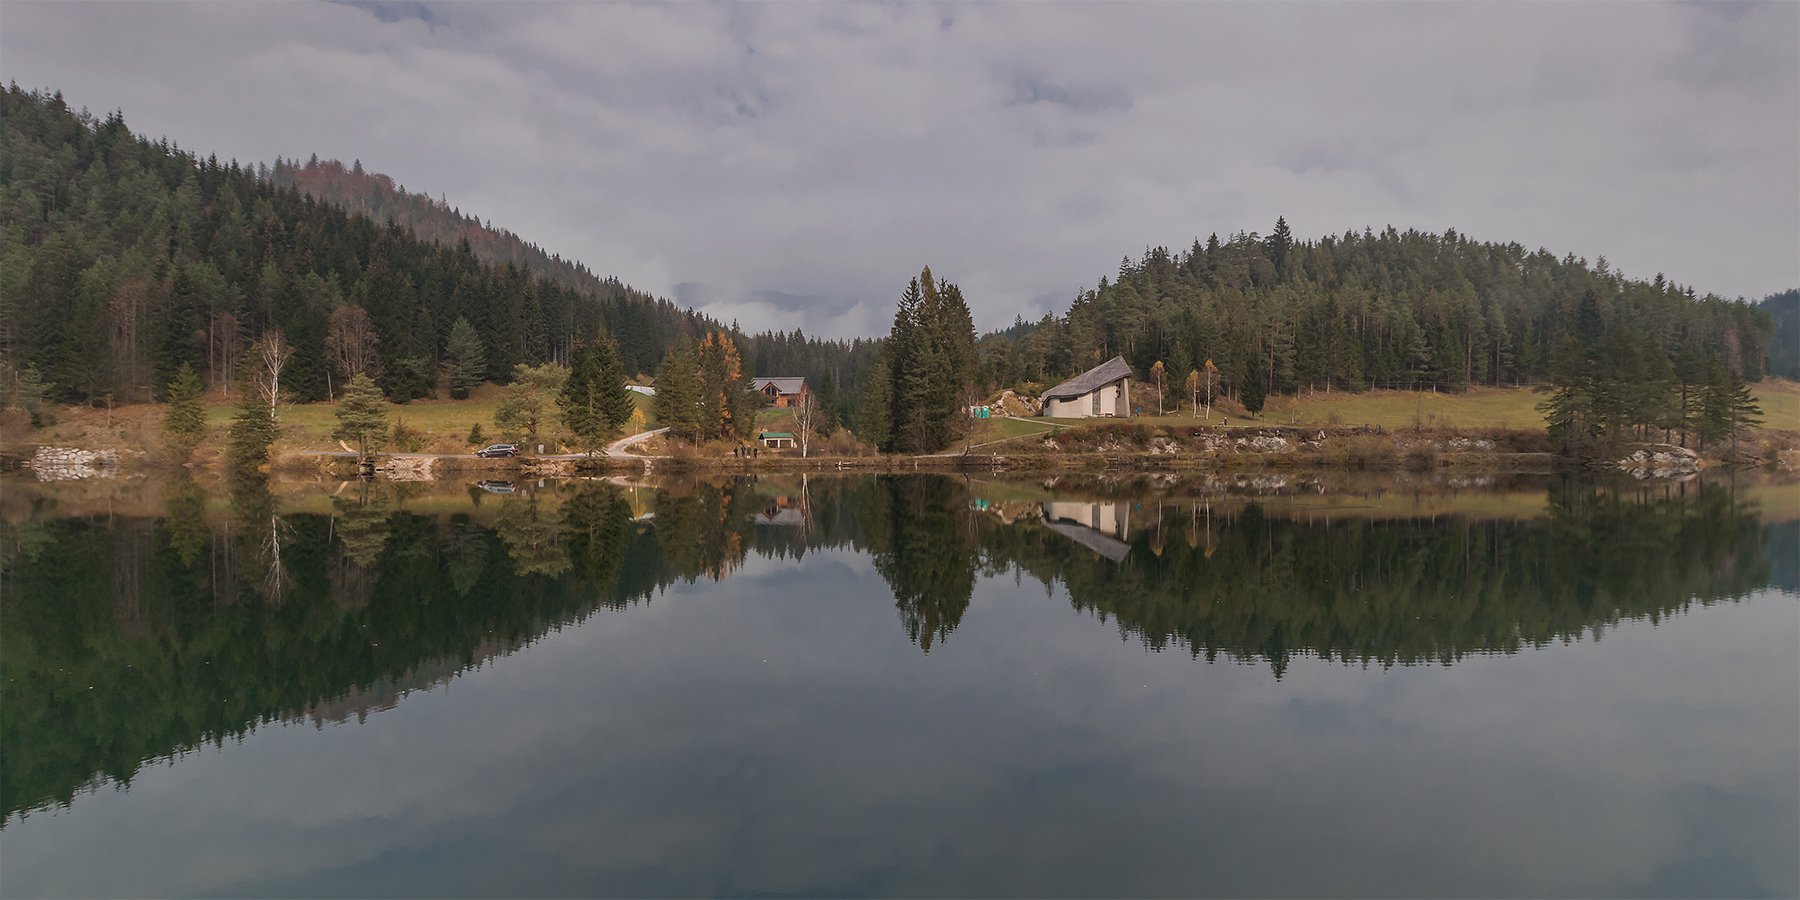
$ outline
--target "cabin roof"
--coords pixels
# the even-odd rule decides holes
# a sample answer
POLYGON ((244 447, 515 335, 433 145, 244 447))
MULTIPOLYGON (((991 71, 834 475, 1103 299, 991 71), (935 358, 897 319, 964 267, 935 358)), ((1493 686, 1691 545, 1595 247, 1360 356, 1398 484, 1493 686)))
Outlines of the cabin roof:
POLYGON ((804 377, 758 377, 753 380, 754 390, 761 391, 773 383, 780 394, 797 394, 803 390, 805 383, 804 377))
POLYGON ((1071 399, 1091 393, 1099 388, 1117 380, 1131 375, 1131 369, 1121 356, 1117 356, 1099 365, 1044 392, 1041 396, 1045 399, 1071 399))

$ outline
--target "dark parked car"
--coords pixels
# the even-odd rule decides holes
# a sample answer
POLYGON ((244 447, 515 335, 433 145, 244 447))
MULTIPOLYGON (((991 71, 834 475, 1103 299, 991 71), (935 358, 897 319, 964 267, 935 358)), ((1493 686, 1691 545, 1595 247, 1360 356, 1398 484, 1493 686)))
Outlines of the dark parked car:
POLYGON ((482 458, 496 458, 513 457, 517 455, 517 446, 510 444, 495 444, 478 451, 476 455, 482 458))
POLYGON ((512 481, 496 480, 483 480, 476 483, 477 487, 487 492, 497 494, 517 494, 518 490, 512 481))

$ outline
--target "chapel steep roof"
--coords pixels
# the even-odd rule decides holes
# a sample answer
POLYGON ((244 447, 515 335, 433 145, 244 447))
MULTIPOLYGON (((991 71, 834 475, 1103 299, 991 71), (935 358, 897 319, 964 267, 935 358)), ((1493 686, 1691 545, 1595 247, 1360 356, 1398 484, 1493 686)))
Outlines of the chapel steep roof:
POLYGON ((1110 383, 1131 376, 1131 368, 1121 355, 1114 358, 1093 368, 1046 391, 1041 395, 1043 399, 1073 399, 1090 393, 1110 383))

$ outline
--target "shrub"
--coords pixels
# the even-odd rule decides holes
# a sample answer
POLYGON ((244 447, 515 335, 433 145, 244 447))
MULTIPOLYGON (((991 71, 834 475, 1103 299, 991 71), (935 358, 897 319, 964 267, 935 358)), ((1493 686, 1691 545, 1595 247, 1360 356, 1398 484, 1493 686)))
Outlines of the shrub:
POLYGON ((394 424, 390 442, 398 451, 408 453, 418 453, 424 448, 425 436, 424 432, 405 426, 402 421, 397 419, 394 424))
POLYGON ((470 445, 479 445, 484 443, 486 439, 480 422, 476 422, 472 426, 467 437, 466 442, 470 445))

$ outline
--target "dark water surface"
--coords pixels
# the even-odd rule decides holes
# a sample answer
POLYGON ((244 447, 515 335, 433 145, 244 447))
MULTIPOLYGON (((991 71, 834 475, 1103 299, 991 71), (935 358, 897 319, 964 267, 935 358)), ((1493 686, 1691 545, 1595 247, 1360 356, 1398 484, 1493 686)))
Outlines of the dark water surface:
POLYGON ((1282 477, 1187 483, 1135 480, 1008 482, 929 476, 794 478, 460 485, 130 484, 111 490, 0 484, 0 795, 0 894, 7 896, 984 896, 1796 896, 1800 883, 1800 487, 1721 481, 1652 486, 1555 478, 1507 482, 1332 485, 1282 477))

